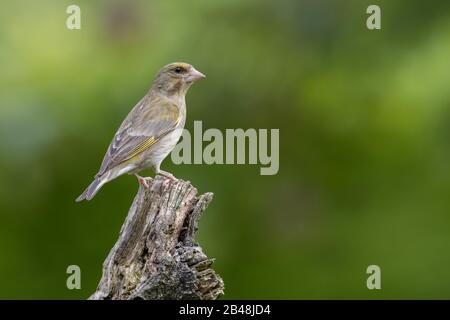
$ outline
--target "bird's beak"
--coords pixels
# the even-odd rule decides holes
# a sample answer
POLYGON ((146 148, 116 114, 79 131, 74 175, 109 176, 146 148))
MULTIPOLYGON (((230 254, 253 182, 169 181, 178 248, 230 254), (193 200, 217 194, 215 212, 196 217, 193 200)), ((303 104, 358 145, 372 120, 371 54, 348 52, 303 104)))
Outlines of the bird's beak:
POLYGON ((192 67, 187 78, 185 79, 189 82, 195 82, 206 77, 206 76, 197 70, 193 67, 192 67))

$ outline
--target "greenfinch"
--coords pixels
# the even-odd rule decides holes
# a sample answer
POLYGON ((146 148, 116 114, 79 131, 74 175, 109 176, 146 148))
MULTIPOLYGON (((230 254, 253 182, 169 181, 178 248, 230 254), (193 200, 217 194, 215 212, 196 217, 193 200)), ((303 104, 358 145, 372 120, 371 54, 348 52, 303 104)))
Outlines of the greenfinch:
POLYGON ((174 179, 173 175, 160 169, 161 163, 173 149, 181 136, 186 121, 186 109, 185 96, 188 90, 193 83, 205 77, 202 73, 198 71, 191 65, 186 63, 176 62, 164 66, 157 74, 149 91, 136 105, 127 116, 116 133, 105 155, 99 171, 96 175, 94 180, 76 200, 78 202, 85 200, 91 200, 104 184, 126 173, 136 175, 140 184, 148 187, 147 180, 137 174, 142 170, 150 167, 158 174, 174 179))

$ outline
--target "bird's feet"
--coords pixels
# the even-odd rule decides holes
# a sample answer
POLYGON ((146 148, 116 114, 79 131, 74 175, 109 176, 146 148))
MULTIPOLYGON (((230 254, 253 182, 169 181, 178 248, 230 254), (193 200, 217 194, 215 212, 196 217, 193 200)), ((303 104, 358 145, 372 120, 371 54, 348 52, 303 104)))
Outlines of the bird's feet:
POLYGON ((149 184, 148 179, 152 179, 147 177, 143 177, 137 174, 135 174, 135 175, 137 179, 139 184, 143 186, 147 189, 149 188, 149 184))
POLYGON ((158 170, 157 174, 165 177, 173 181, 174 181, 178 180, 170 173, 162 170, 158 170))

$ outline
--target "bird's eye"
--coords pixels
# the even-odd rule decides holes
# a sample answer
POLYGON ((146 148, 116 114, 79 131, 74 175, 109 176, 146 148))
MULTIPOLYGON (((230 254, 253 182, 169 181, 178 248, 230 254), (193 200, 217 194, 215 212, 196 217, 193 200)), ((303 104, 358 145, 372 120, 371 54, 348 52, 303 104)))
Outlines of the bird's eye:
POLYGON ((183 69, 184 68, 178 67, 177 67, 174 69, 175 73, 179 74, 182 73, 183 69))

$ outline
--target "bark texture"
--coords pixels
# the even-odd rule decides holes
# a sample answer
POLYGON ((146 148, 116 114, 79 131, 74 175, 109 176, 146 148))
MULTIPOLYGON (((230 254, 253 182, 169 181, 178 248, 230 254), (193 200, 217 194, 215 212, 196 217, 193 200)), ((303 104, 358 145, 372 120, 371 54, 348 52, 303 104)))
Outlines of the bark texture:
POLYGON ((197 190, 188 182, 180 180, 171 180, 158 176, 154 179, 148 179, 149 189, 141 186, 135 198, 120 232, 119 239, 111 250, 103 265, 103 274, 96 291, 89 299, 95 300, 114 299, 216 299, 223 294, 224 286, 223 280, 215 272, 212 268, 213 259, 208 258, 194 239, 198 220, 212 199, 213 194, 209 192, 199 196, 197 190))

